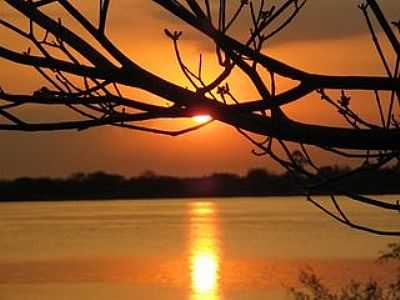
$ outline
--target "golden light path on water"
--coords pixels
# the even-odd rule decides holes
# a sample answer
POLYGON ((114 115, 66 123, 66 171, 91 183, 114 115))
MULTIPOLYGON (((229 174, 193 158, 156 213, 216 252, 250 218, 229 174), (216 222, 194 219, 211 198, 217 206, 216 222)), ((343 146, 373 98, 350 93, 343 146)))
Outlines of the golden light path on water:
POLYGON ((191 300, 219 300, 220 260, 220 251, 216 234, 217 233, 216 212, 215 203, 209 202, 193 202, 189 204, 190 224, 190 264, 191 286, 191 300))

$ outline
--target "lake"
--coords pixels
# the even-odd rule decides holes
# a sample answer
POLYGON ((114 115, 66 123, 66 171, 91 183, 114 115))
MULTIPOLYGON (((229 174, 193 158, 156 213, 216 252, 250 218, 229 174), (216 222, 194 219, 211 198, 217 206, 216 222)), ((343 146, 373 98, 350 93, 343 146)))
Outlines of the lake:
MULTIPOLYGON (((252 198, 161 200, 0 203, 0 299, 11 300, 56 300, 63 299, 86 300, 134 299, 159 300, 185 299, 198 300, 291 299, 287 292, 287 287, 297 287, 299 271, 311 268, 331 287, 339 287, 353 278, 365 280, 371 277, 386 281, 394 272, 393 267, 374 264, 375 259, 380 250, 395 239, 355 231, 338 224, 300 197, 273 197, 269 198, 252 198)), ((400 220, 398 213, 372 210, 353 204, 345 206, 355 220, 385 229, 400 229, 400 220)), ((396 196, 384 196, 390 200, 396 200, 396 196)))

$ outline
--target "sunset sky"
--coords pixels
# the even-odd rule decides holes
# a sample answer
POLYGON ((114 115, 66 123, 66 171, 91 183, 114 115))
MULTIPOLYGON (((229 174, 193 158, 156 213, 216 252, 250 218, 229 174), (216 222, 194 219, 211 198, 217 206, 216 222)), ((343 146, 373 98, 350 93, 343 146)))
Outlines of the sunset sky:
MULTIPOLYGON (((131 176, 140 174, 147 170, 152 170, 156 173, 181 176, 203 175, 215 172, 233 172, 243 174, 250 168, 261 167, 278 170, 275 164, 265 157, 256 157, 251 154, 252 146, 236 133, 235 129, 222 124, 214 123, 200 131, 179 137, 167 137, 109 127, 97 128, 81 132, 31 133, 0 132, 0 178, 13 178, 23 176, 66 176, 76 172, 89 172, 100 170, 131 176)), ((264 51, 274 57, 307 71, 331 74, 378 75, 383 74, 372 43, 369 38, 364 18, 357 6, 360 1, 338 0, 310 0, 305 8, 290 26, 278 37, 270 41, 264 51)), ((213 66, 215 59, 211 46, 150 0, 120 0, 111 2, 110 18, 107 31, 112 41, 140 65, 164 78, 186 86, 177 66, 172 46, 163 32, 164 28, 184 31, 181 45, 185 58, 194 68, 201 52, 211 74, 216 72, 213 66)), ((4 90, 32 92, 41 85, 38 76, 27 69, 7 62, 0 58, 0 85, 4 90)), ((313 95, 303 107, 289 106, 284 110, 292 117, 299 120, 312 118, 317 124, 328 118, 335 124, 335 111, 317 104, 318 95, 313 95)), ((250 86, 237 75, 228 80, 233 90, 239 97, 251 97, 253 92, 250 86)), ((391 21, 400 18, 400 6, 398 0, 381 0, 381 4, 391 21)), ((0 29, 0 45, 22 50, 27 48, 4 29, 0 29)), ((96 1, 76 1, 70 1, 89 16, 96 16, 96 1)), ((0 3, 0 16, 10 21, 21 22, 21 17, 4 4, 0 3)), ((248 27, 242 19, 234 31, 239 37, 248 32, 248 27)), ((54 6, 49 9, 51 15, 63 16, 62 10, 54 6)), ((26 114, 42 114, 39 118, 47 119, 48 112, 35 110, 26 114)))

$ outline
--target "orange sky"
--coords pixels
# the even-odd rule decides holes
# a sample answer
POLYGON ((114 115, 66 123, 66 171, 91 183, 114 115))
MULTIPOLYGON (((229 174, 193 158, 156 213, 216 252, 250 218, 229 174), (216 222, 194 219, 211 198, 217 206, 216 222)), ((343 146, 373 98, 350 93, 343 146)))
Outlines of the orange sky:
MULTIPOLYGON (((127 175, 137 175, 146 170, 153 170, 157 173, 182 176, 201 175, 222 171, 244 173, 250 168, 261 167, 277 170, 275 164, 265 157, 255 157, 251 154, 252 146, 237 134, 233 128, 219 124, 213 124, 206 128, 186 136, 173 138, 108 127, 93 129, 82 132, 36 133, 32 134, 0 132, 0 178, 13 178, 21 176, 65 176, 75 172, 89 172, 99 170, 127 175)), ((288 29, 270 43, 265 51, 272 56, 309 71, 333 74, 383 74, 375 52, 366 32, 365 23, 355 1, 341 0, 310 0, 304 11, 288 29)), ((157 5, 147 0, 120 0, 111 2, 111 15, 108 32, 112 40, 138 63, 162 77, 186 86, 176 64, 171 43, 165 36, 162 29, 185 30, 181 45, 186 59, 193 68, 200 52, 204 54, 204 60, 211 75, 216 72, 215 59, 208 45, 171 16, 162 11, 157 5)), ((0 86, 8 91, 33 91, 40 86, 39 77, 24 67, 17 66, 0 59, 0 86)), ((334 109, 324 108, 317 102, 318 96, 314 95, 302 105, 289 105, 285 109, 290 116, 298 120, 311 119, 318 123, 328 120, 337 123, 334 109)), ((237 75, 228 80, 236 95, 246 98, 254 95, 251 86, 237 75)), ((0 43, 18 49, 25 49, 23 45, 4 30, 0 30, 0 43)), ((95 1, 76 1, 70 1, 91 17, 96 14, 95 1)), ((381 3, 390 16, 400 16, 400 6, 397 0, 385 0, 381 3)), ((20 17, 1 3, 0 16, 19 23, 20 17)), ((29 110, 27 116, 44 120, 49 116, 47 111, 29 110)), ((242 20, 235 32, 240 36, 248 30, 242 20)), ((58 16, 61 11, 52 6, 48 12, 58 16)), ((50 115, 62 118, 65 112, 50 115)))

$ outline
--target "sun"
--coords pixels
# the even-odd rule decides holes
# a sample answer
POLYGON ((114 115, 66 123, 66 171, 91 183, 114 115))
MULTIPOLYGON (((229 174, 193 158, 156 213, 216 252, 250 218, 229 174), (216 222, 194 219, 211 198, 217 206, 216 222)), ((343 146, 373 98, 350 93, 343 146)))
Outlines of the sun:
POLYGON ((193 120, 198 123, 201 124, 201 123, 205 123, 211 120, 212 119, 211 116, 207 115, 196 115, 198 116, 193 116, 193 120))

